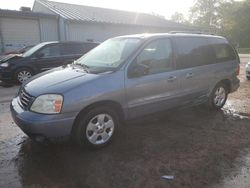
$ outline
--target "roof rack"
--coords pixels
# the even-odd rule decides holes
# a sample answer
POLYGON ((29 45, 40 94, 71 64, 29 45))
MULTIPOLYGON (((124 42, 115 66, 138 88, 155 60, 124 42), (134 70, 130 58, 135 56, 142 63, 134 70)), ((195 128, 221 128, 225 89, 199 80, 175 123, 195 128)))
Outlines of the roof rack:
POLYGON ((213 33, 198 31, 171 31, 168 33, 175 34, 181 33, 186 34, 199 34, 212 35, 216 35, 213 33))

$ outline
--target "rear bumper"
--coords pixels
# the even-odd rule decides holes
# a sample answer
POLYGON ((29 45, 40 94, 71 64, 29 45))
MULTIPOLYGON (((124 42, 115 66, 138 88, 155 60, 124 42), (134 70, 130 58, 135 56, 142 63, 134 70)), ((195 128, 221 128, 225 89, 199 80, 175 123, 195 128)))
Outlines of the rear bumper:
POLYGON ((70 136, 72 128, 76 115, 74 114, 69 114, 47 115, 35 113, 28 111, 24 111, 19 104, 17 98, 12 99, 11 107, 10 105, 12 117, 15 122, 20 128, 23 132, 30 136, 40 136, 51 140, 63 138, 68 137, 70 136))

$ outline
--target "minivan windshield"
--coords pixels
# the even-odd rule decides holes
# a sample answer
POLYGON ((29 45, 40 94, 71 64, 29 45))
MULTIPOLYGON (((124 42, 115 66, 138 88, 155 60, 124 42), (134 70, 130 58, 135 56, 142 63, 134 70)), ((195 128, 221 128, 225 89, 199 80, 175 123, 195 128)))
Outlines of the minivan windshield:
POLYGON ((27 51, 21 56, 25 57, 29 57, 30 56, 35 52, 41 48, 45 45, 45 43, 41 43, 33 47, 27 51))
POLYGON ((104 42, 100 45, 85 55, 83 56, 74 63, 79 64, 85 65, 90 68, 92 67, 99 68, 99 67, 106 68, 116 68, 139 46, 141 42, 141 39, 137 38, 113 38, 115 39, 110 39, 104 42))

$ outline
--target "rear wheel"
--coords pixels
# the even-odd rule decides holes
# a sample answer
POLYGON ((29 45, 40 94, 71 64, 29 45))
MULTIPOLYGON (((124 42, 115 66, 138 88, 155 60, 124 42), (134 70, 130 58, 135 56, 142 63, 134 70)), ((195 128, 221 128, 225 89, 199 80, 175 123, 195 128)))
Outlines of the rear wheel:
POLYGON ((90 110, 87 114, 77 120, 76 124, 73 131, 73 135, 72 135, 77 144, 81 146, 88 146, 94 148, 99 148, 104 146, 109 143, 112 139, 114 135, 114 133, 118 126, 118 117, 116 113, 109 107, 100 107, 98 108, 94 108, 90 110))
POLYGON ((226 102, 228 95, 228 88, 224 83, 220 83, 216 85, 212 92, 210 96, 209 103, 210 108, 215 109, 221 109, 224 105, 226 102))
POLYGON ((15 78, 18 83, 22 83, 26 81, 30 78, 32 77, 33 73, 30 69, 26 68, 21 68, 23 69, 18 69, 15 74, 15 78))

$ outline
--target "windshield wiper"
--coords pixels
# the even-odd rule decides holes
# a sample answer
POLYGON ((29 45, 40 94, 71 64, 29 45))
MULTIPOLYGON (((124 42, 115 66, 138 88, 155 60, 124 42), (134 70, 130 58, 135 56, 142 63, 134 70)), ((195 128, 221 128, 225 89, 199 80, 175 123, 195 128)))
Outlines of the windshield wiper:
POLYGON ((87 72, 89 72, 89 69, 90 67, 84 64, 78 63, 77 64, 75 60, 73 63, 73 65, 77 65, 81 67, 87 72))

